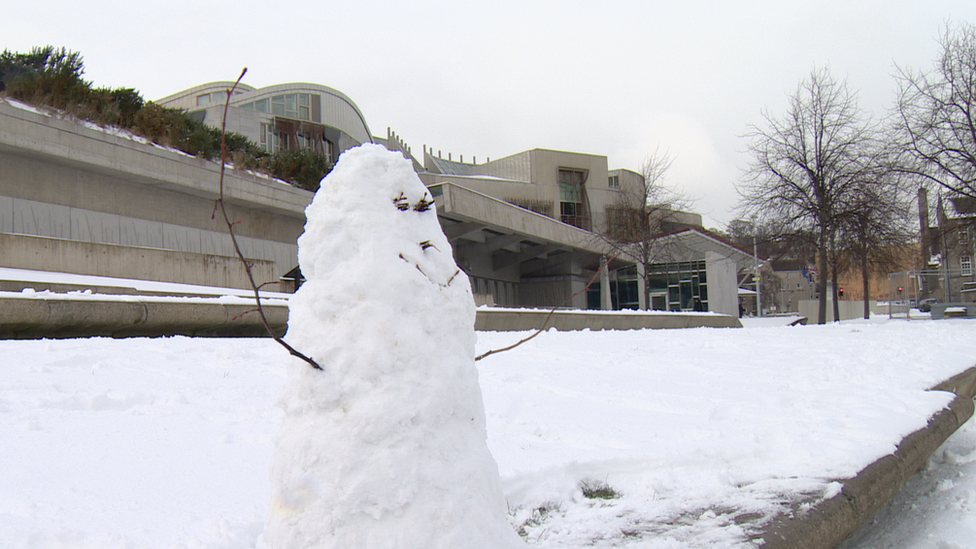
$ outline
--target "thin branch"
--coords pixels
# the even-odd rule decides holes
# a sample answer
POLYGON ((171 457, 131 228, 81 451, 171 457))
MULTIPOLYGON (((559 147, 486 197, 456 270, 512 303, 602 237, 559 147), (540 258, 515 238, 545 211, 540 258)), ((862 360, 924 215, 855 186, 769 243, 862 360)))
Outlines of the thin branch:
POLYGON ((292 355, 301 359, 317 370, 322 370, 321 366, 311 358, 296 350, 275 333, 267 319, 262 305, 259 288, 254 279, 251 268, 251 263, 246 259, 239 246, 233 227, 235 223, 230 220, 224 205, 224 178, 227 159, 226 154, 227 149, 225 140, 226 128, 226 121, 230 98, 247 71, 246 66, 231 89, 227 90, 227 97, 224 107, 221 130, 221 161, 219 185, 219 197, 216 202, 215 211, 218 207, 227 226, 236 253, 244 267, 249 282, 254 293, 258 313, 262 323, 269 335, 292 355))
MULTIPOLYGON (((553 307, 539 328, 529 336, 509 346, 498 349, 490 350, 483 354, 475 357, 476 362, 493 354, 499 353, 511 350, 532 339, 544 331, 549 321, 560 305, 553 307)), ((596 280, 600 274, 619 254, 618 252, 612 255, 596 272, 584 288, 570 296, 562 305, 571 302, 575 297, 588 290, 596 280)))

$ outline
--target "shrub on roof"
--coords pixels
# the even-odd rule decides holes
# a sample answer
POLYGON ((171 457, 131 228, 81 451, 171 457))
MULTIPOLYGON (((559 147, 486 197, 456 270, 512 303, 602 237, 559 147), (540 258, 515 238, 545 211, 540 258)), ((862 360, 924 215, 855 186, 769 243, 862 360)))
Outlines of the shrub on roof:
MULTIPOLYGON (((91 83, 83 79, 84 65, 80 53, 48 46, 33 48, 28 54, 4 50, 0 55, 0 95, 8 95, 20 101, 37 106, 46 106, 101 125, 119 127, 164 146, 169 146, 199 157, 219 161, 221 154, 221 131, 191 117, 181 110, 165 108, 153 102, 147 102, 134 88, 93 88, 91 83)), ((283 151, 271 156, 241 133, 227 132, 224 137, 229 159, 238 167, 266 172, 302 188, 315 190, 320 179, 332 168, 326 156, 309 150, 283 151)))

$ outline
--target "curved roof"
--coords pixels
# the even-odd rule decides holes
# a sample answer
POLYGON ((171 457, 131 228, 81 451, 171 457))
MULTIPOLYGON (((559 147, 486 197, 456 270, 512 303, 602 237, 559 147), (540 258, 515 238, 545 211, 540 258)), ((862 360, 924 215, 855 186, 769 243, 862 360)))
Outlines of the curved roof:
MULTIPOLYGON (((295 82, 272 85, 261 88, 256 88, 242 83, 238 85, 230 102, 231 106, 241 106, 257 100, 290 93, 310 93, 319 95, 321 100, 322 123, 340 129, 354 139, 362 143, 371 141, 371 134, 364 116, 356 104, 345 94, 335 89, 319 84, 304 82, 295 82)), ((189 88, 162 98, 157 101, 162 106, 190 111, 204 108, 197 105, 197 97, 204 94, 227 91, 235 84, 231 81, 215 81, 189 88)))

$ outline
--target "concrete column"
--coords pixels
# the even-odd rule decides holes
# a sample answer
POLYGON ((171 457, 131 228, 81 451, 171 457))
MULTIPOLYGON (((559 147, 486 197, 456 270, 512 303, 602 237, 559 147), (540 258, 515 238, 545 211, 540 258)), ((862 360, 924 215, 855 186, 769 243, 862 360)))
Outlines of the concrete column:
POLYGON ((707 279, 709 310, 715 312, 734 316, 738 316, 738 298, 737 269, 735 261, 712 251, 707 251, 705 255, 707 279))
POLYGON ((646 310, 648 307, 645 297, 645 265, 641 262, 637 262, 637 271, 638 275, 637 279, 639 303, 639 310, 646 310))
POLYGON ((610 288, 610 277, 609 268, 607 264, 607 257, 603 256, 601 259, 601 264, 602 270, 600 276, 600 286, 601 308, 603 310, 612 310, 612 302, 610 288))

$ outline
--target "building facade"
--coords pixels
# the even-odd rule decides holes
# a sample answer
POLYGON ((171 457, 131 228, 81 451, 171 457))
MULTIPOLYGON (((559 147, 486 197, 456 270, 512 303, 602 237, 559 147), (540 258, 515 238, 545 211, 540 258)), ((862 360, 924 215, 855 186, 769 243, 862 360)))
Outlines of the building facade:
MULTIPOLYGON (((482 164, 444 157, 424 147, 423 162, 416 160, 404 141, 388 130, 386 139, 372 136, 359 108, 341 92, 316 84, 285 84, 258 89, 241 84, 230 99, 226 94, 232 83, 214 81, 160 99, 162 106, 183 109, 208 124, 219 126, 225 104, 229 99, 227 126, 271 151, 308 147, 336 159, 344 150, 372 140, 408 157, 435 199, 439 218, 480 304, 517 307, 652 308, 675 311, 708 310, 737 315, 737 273, 753 263, 752 257, 702 229, 700 215, 673 211, 671 230, 657 236, 669 254, 658 258, 647 273, 627 254, 617 254, 605 235, 621 197, 641 190, 642 176, 630 170, 609 170, 606 156, 536 148, 482 164), (652 287, 645 301, 645 281, 652 287)), ((224 225, 213 218, 213 206, 219 194, 219 165, 130 136, 0 99, 0 254, 1 267, 242 288, 249 287, 224 225)), ((231 169, 225 177, 226 199, 243 251, 256 270, 258 282, 275 282, 296 271, 298 238, 304 226, 304 210, 313 194, 272 178, 231 169)))
MULTIPOLYGON (((0 267, 237 288, 250 287, 222 221, 214 218, 215 201, 219 196, 219 164, 154 145, 143 139, 9 101, 0 99, 0 218, 0 267)), ((242 252, 252 263, 258 283, 275 282, 296 264, 297 239, 304 227, 304 210, 312 194, 272 178, 229 169, 225 176, 225 204, 232 219, 241 221, 235 227, 242 252)))
MULTIPOLYGON (((471 262, 472 257, 498 256, 500 252, 490 246, 471 248, 472 243, 458 242, 455 253, 477 286, 483 282, 488 288, 501 282, 511 291, 519 292, 517 302, 539 306, 560 305, 553 299, 543 299, 527 289, 539 287, 561 288, 559 295, 573 294, 595 276, 603 260, 614 257, 608 273, 591 284, 588 292, 572 298, 573 307, 601 309, 651 309, 673 311, 712 311, 738 315, 738 272, 754 264, 752 256, 701 228, 701 215, 662 208, 641 208, 637 215, 662 217, 651 224, 661 232, 651 235, 656 252, 646 274, 639 254, 632 253, 629 246, 610 237, 615 214, 637 195, 643 203, 644 182, 641 174, 625 169, 608 170, 607 156, 542 149, 533 149, 495 160, 463 162, 463 157, 446 159, 424 146, 424 169, 419 176, 430 187, 447 184, 468 189, 579 230, 579 239, 586 243, 587 253, 567 256, 538 270, 527 270, 533 263, 520 264, 516 270, 509 262, 471 262), (504 264, 507 272, 494 268, 504 264)), ((531 250, 545 250, 528 239, 529 247, 516 250, 524 256, 531 250)), ((491 296, 496 303, 506 303, 505 297, 491 296)))
POLYGON ((938 195, 934 206, 930 204, 927 191, 922 188, 919 192, 919 206, 921 241, 921 256, 917 262, 922 268, 917 280, 916 292, 920 299, 932 298, 944 303, 971 302, 976 298, 972 290, 975 281, 974 260, 976 256, 976 199, 971 197, 938 195), (935 224, 931 224, 930 207, 935 212, 935 224))
POLYGON ((322 85, 309 83, 290 83, 258 88, 239 83, 228 103, 227 91, 233 86, 234 82, 210 82, 172 94, 157 101, 161 106, 183 110, 207 124, 220 127, 226 103, 227 109, 227 130, 244 135, 270 153, 297 148, 307 148, 326 155, 333 164, 343 151, 371 140, 371 134, 363 114, 353 101, 340 91, 322 85))

